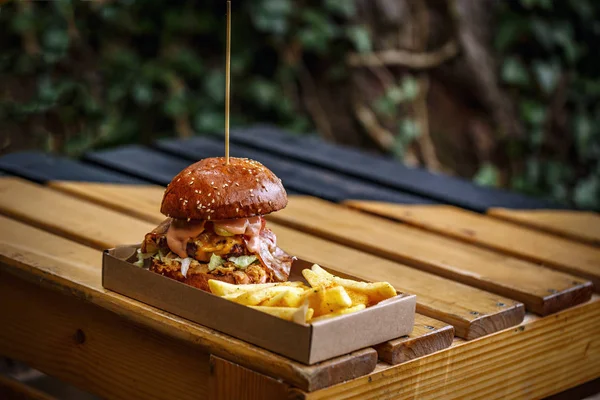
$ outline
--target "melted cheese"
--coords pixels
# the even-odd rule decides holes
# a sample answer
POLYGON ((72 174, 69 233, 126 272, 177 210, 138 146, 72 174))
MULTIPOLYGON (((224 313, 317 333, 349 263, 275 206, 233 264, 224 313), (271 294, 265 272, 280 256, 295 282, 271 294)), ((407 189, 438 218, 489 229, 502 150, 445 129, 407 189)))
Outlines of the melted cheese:
POLYGON ((251 218, 245 218, 233 220, 221 221, 215 221, 214 225, 235 235, 244 235, 248 237, 246 241, 248 250, 254 253, 259 253, 260 249, 260 237, 259 235, 262 228, 262 221, 261 217, 253 217, 251 218))

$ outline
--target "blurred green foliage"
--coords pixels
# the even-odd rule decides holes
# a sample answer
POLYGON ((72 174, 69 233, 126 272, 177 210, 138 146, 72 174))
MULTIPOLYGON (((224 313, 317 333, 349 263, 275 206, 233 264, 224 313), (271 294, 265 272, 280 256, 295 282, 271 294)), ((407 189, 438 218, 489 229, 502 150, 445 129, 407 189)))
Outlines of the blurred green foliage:
MULTIPOLYGON (((146 143, 158 137, 175 135, 186 136, 197 132, 222 131, 224 126, 224 76, 226 15, 224 1, 196 1, 169 0, 75 1, 67 0, 40 2, 9 1, 0 8, 0 73, 14 82, 27 81, 21 98, 3 95, 0 99, 0 118, 19 123, 40 117, 46 123, 43 129, 34 128, 24 133, 56 138, 47 145, 53 150, 76 156, 87 149, 133 142, 146 143)), ((322 55, 343 61, 342 55, 355 45, 360 49, 368 49, 370 43, 361 27, 342 23, 355 13, 353 2, 336 0, 303 2, 301 7, 291 0, 256 0, 249 2, 233 2, 231 126, 259 121, 273 123, 296 132, 308 132, 315 129, 293 94, 297 89, 296 77, 304 59, 317 59, 322 55)))
MULTIPOLYGON (((527 133, 525 140, 508 143, 510 158, 524 162, 523 173, 515 177, 511 183, 513 189, 536 195, 542 195, 587 208, 600 209, 600 74, 600 59, 597 48, 600 38, 600 2, 592 0, 520 0, 502 2, 495 40, 495 48, 501 61, 501 79, 511 92, 527 133)), ((497 176, 493 167, 486 164, 477 179, 483 183, 495 183, 497 176)))
MULTIPOLYGON (((225 1, 212 0, 201 2, 187 0, 51 1, 11 0, 0 7, 0 122, 12 123, 47 143, 48 149, 76 156, 89 149, 134 142, 146 144, 160 137, 222 131, 224 124, 225 1)), ((593 51, 600 38, 600 2, 589 0, 516 0, 500 2, 495 44, 501 63, 500 76, 515 100, 527 132, 526 139, 506 143, 512 162, 523 163, 523 172, 513 179, 511 188, 537 195, 541 195, 600 210, 600 58, 593 51)), ((348 73, 343 60, 349 51, 368 52, 372 50, 372 38, 363 26, 351 23, 356 11, 352 0, 256 0, 233 3, 231 125, 236 126, 258 122, 271 122, 294 132, 314 132, 314 126, 298 97, 298 77, 304 67, 324 66, 330 79, 343 79, 348 73)), ((399 105, 413 101, 418 95, 418 83, 409 75, 395 86, 390 88, 373 105, 379 116, 397 121, 398 133, 394 152, 399 158, 419 132, 419 125, 399 113, 399 105)), ((482 184, 498 184, 498 170, 486 163, 474 180, 482 184)))

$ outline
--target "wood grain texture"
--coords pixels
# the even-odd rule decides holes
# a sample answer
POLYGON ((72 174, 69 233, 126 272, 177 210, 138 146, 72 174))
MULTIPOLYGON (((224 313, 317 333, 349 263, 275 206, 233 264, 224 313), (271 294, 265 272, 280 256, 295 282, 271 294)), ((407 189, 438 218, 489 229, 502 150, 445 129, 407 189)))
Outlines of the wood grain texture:
POLYGON ((434 319, 417 314, 413 330, 410 334, 404 337, 393 340, 375 347, 379 355, 380 359, 392 365, 398 364, 430 354, 442 350, 451 346, 454 338, 454 328, 450 325, 444 323, 434 319))
POLYGON ((78 207, 83 202, 76 198, 57 192, 49 192, 49 196, 39 196, 44 187, 16 178, 0 178, 0 213, 19 219, 33 225, 78 242, 101 250, 112 247, 116 243, 125 244, 138 243, 144 238, 139 236, 141 232, 148 232, 152 225, 136 218, 92 204, 88 204, 84 207, 78 207), (65 210, 77 210, 77 218, 63 219, 60 213, 65 210), (85 231, 86 235, 78 234, 85 231))
POLYGON ((86 302, 52 291, 38 287, 15 277, 2 270, 0 276, 0 310, 0 353, 25 362, 33 367, 104 398, 121 399, 141 398, 150 399, 194 399, 208 395, 209 364, 208 354, 184 345, 178 341, 127 322, 116 315, 86 302))
MULTIPOLYGON (((469 339, 475 338, 519 323, 523 318, 524 310, 522 305, 509 299, 426 273, 400 264, 331 242, 270 222, 269 227, 276 233, 279 245, 290 253, 302 258, 363 279, 389 282, 401 291, 417 295, 417 312, 446 322, 454 326, 457 335, 469 339)), ((137 187, 125 187, 123 191, 126 195, 121 194, 118 186, 109 186, 105 189, 102 184, 86 184, 83 190, 78 190, 85 198, 105 206, 127 212, 122 200, 127 196, 136 197, 137 187)), ((147 196, 150 200, 146 205, 136 204, 136 211, 143 214, 156 224, 163 220, 164 216, 158 212, 162 190, 157 188, 141 188, 138 196, 147 196)), ((77 218, 76 210, 71 209, 60 213, 62 219, 77 218)), ((54 184, 55 188, 63 190, 66 186, 69 193, 76 188, 75 184, 62 185, 54 184)), ((46 198, 48 194, 41 192, 37 195, 46 198)))
MULTIPOLYGON (((367 201, 352 201, 345 203, 352 207, 375 214, 491 249, 591 280, 600 291, 600 249, 561 238, 545 233, 535 231, 483 215, 451 206, 416 206, 367 201)), ((593 218, 587 222, 592 224, 593 218)))
POLYGON ((306 366, 200 325, 106 290, 101 286, 101 252, 4 217, 0 218, 0 268, 37 285, 68 295, 74 303, 83 299, 115 314, 125 321, 134 323, 184 343, 201 351, 225 358, 231 361, 276 378, 280 378, 297 387, 309 391, 328 386, 368 373, 374 369, 378 356, 374 349, 365 349, 312 366, 306 366))
POLYGON ((268 219, 365 251, 390 259, 408 264, 423 270, 523 302, 531 311, 545 315, 585 301, 590 298, 593 288, 592 282, 561 272, 548 269, 535 264, 474 246, 460 241, 373 216, 338 205, 310 197, 294 196, 285 209, 268 216, 268 219))
POLYGON ((162 216, 159 211, 165 187, 150 185, 138 185, 118 184, 64 181, 55 181, 47 183, 49 187, 62 191, 83 199, 88 199, 93 198, 100 204, 111 204, 111 208, 125 213, 140 219, 155 222, 158 215, 162 216))
POLYGON ((13 400, 57 400, 56 398, 16 380, 0 374, 0 399, 13 400))
POLYGON ((531 228, 550 233, 573 240, 597 246, 600 246, 600 217, 599 213, 579 211, 551 210, 522 210, 499 208, 492 208, 487 211, 488 215, 507 221, 531 228))
MULTIPOLYGON (((374 373, 363 379, 356 379, 312 393, 295 391, 296 396, 326 398, 420 398, 443 397, 452 388, 457 388, 454 397, 473 398, 482 390, 481 398, 536 398, 550 394, 592 379, 600 374, 596 360, 598 356, 598 337, 600 337, 598 299, 545 318, 527 317, 521 328, 509 329, 468 343, 456 338, 452 348, 393 367, 380 363, 374 373)), ((263 373, 292 381, 293 376, 302 382, 304 374, 293 373, 293 362, 279 362, 278 357, 268 358, 269 353, 159 311, 122 297, 83 287, 63 277, 70 274, 81 279, 88 284, 99 285, 96 273, 89 274, 90 264, 80 250, 84 249, 92 254, 91 260, 99 261, 98 252, 32 228, 20 232, 7 224, 8 219, 2 218, 0 224, 4 228, 0 234, 10 229, 0 240, 1 261, 10 263, 8 269, 40 285, 79 296, 110 310, 127 320, 135 321, 176 338, 263 373), (44 233, 38 237, 33 232, 44 233)))
POLYGON ((214 400, 278 400, 287 398, 289 390, 289 386, 279 381, 218 357, 211 356, 210 361, 210 392, 209 399, 214 400))
POLYGON ((382 364, 371 374, 339 385, 311 393, 296 392, 305 399, 367 400, 372 399, 465 399, 482 400, 543 398, 600 377, 600 297, 594 296, 591 301, 543 318, 530 317, 520 326, 472 341, 459 344, 440 352, 392 367, 382 364))

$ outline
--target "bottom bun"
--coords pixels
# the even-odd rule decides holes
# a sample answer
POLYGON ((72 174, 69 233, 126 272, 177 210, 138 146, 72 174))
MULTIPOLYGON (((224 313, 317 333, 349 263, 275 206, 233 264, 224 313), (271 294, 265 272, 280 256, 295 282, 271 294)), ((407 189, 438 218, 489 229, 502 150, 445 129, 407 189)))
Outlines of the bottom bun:
MULTIPOLYGON (((184 277, 181 271, 181 265, 180 261, 170 260, 167 264, 157 259, 153 259, 149 270, 159 274, 205 291, 210 292, 208 281, 212 279, 222 281, 233 284, 246 284, 274 282, 264 272, 259 274, 253 273, 250 266, 247 270, 249 273, 239 270, 231 271, 227 271, 223 273, 213 273, 209 272, 207 265, 198 263, 194 267, 190 267, 184 277)), ((264 271, 263 267, 255 267, 255 269, 259 269, 264 271)))

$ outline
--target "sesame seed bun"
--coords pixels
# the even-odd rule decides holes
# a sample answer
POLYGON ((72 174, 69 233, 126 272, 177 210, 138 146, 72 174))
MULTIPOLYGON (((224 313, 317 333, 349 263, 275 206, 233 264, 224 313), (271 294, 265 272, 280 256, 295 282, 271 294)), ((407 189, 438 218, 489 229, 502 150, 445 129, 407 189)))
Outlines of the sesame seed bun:
POLYGON ((224 157, 207 158, 189 166, 176 175, 166 189, 161 206, 161 212, 168 217, 179 219, 202 220, 219 220, 245 218, 268 214, 284 208, 287 204, 287 194, 279 178, 272 172, 259 162, 244 158, 236 158, 230 157, 228 166, 224 157))

